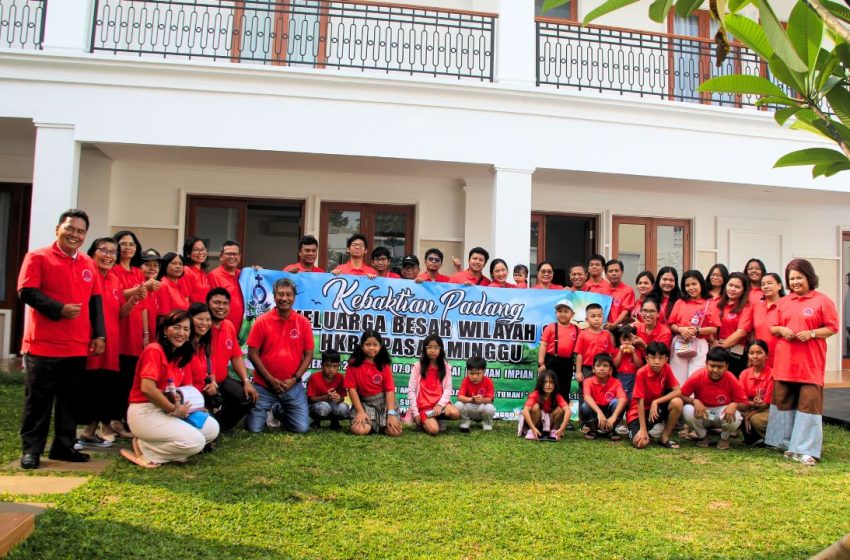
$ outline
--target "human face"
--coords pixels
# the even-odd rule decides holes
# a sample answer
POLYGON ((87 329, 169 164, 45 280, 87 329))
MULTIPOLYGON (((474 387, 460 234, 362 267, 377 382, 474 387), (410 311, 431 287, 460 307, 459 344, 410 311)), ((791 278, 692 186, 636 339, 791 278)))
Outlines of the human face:
POLYGON ((442 264, 442 259, 437 254, 431 253, 426 256, 426 270, 430 272, 438 272, 442 264))
POLYGON ((303 245, 299 251, 298 256, 300 263, 306 267, 312 267, 317 259, 318 253, 318 245, 303 245))
POLYGON ((181 347, 189 338, 191 329, 190 328, 190 320, 187 318, 166 328, 165 333, 166 340, 175 348, 181 347))
POLYGON ((166 274, 170 280, 177 280, 182 276, 184 271, 184 267, 182 259, 180 256, 175 256, 166 266, 166 274))
POLYGON ((668 356, 660 354, 650 354, 646 356, 647 363, 652 371, 657 374, 661 371, 663 367, 668 361, 668 356))
POLYGON ((555 385, 551 377, 547 377, 544 381, 542 386, 543 388, 544 394, 548 395, 552 393, 555 389, 555 385))
POLYGON ((502 263, 498 263, 494 268, 492 274, 493 280, 501 284, 505 282, 507 278, 508 274, 508 270, 506 266, 502 263))
POLYGON ((118 242, 120 257, 121 262, 129 262, 135 255, 138 246, 130 235, 126 235, 119 239, 118 242))
POLYGON ((207 249, 203 241, 198 240, 194 243, 191 250, 190 256, 193 264, 201 264, 206 261, 207 257, 207 249))
POLYGON ((696 278, 690 277, 685 280, 684 288, 685 286, 685 291, 689 298, 694 299, 699 298, 701 294, 701 287, 699 282, 696 278))
POLYGON ((726 285, 726 293, 727 297, 730 302, 735 302, 739 301, 742 296, 744 289, 743 284, 741 280, 737 278, 731 278, 726 285))
POLYGON ((406 265, 402 267, 400 276, 404 279, 412 280, 416 278, 419 274, 419 270, 420 270, 418 266, 410 265, 406 265))
POLYGON ((210 309, 212 318, 216 321, 219 322, 225 319, 229 315, 230 309, 230 302, 224 295, 215 295, 210 300, 208 305, 210 309))
POLYGON ((114 265, 116 261, 116 257, 117 253, 115 244, 110 242, 104 242, 99 245, 95 251, 94 258, 95 263, 101 273, 106 274, 114 265))
POLYGON ((282 286, 275 291, 274 295, 274 299, 277 311, 282 314, 287 315, 292 309, 295 299, 294 288, 287 286, 282 286))
POLYGON ((760 267, 757 262, 752 261, 748 264, 745 271, 746 274, 752 282, 758 285, 762 277, 762 272, 760 267))
POLYGON ((325 378, 329 379, 333 379, 339 371, 340 363, 338 362, 322 362, 322 373, 325 378))
POLYGON ((668 295, 675 289, 676 284, 676 280, 673 274, 669 272, 667 272, 660 277, 658 282, 661 290, 663 294, 668 295))
POLYGON ((473 384, 479 384, 484 376, 484 371, 481 369, 467 369, 467 375, 473 384))
POLYGON ((588 325, 594 329, 600 329, 603 323, 603 314, 601 310, 597 309, 593 309, 587 313, 586 322, 587 320, 588 325))
POLYGON ((225 270, 232 271, 239 267, 241 260, 241 251, 238 246, 232 245, 234 246, 224 246, 220 254, 220 261, 225 270))
POLYGON ((721 379, 728 368, 728 363, 720 361, 706 360, 706 368, 712 381, 716 382, 721 379))
POLYGON ((527 281, 527 274, 523 271, 517 271, 513 273, 513 276, 515 283, 519 284, 528 282, 527 281))
POLYGON ((440 354, 441 348, 437 342, 432 340, 428 344, 425 348, 426 354, 429 360, 433 361, 432 362, 437 360, 440 354))
POLYGON ((571 308, 562 305, 556 309, 556 316, 557 320, 560 324, 565 325, 569 324, 574 314, 573 310, 571 308))
POLYGON ((478 253, 473 253, 469 258, 468 264, 470 270, 477 274, 477 273, 481 273, 486 263, 486 260, 484 256, 478 253))
POLYGON ((576 266, 570 269, 569 277, 571 282, 574 289, 579 290, 583 287, 587 279, 586 273, 583 267, 576 266))
POLYGON ((380 273, 385 273, 389 268, 389 264, 390 262, 388 257, 382 255, 372 260, 372 267, 380 273))
POLYGON ((588 273, 591 278, 595 279, 600 278, 603 272, 604 267, 604 263, 598 260, 593 260, 588 263, 588 273))
POLYGON ((593 372, 596 377, 601 383, 606 383, 611 374, 611 367, 609 363, 605 362, 595 362, 593 366, 593 372))
POLYGON ((767 300, 771 300, 778 296, 780 286, 772 276, 764 276, 761 281, 761 288, 767 300))
POLYGON ((809 292, 810 290, 809 284, 807 279, 801 272, 792 269, 788 276, 789 289, 799 295, 803 295, 809 292))
POLYGON ((713 288, 721 288, 723 285, 723 276, 719 269, 715 268, 709 275, 708 282, 709 280, 709 285, 713 288))
POLYGON ((547 286, 551 284, 553 279, 553 269, 550 265, 546 264, 538 269, 538 282, 543 285, 547 286))
POLYGON ((653 285, 650 281, 648 276, 641 276, 637 283, 637 290, 640 296, 644 297, 652 291, 653 285))
POLYGON ((749 347, 748 356, 749 366, 760 370, 765 366, 767 354, 760 346, 754 344, 749 347))
POLYGON ((644 303, 641 309, 641 314, 645 325, 649 327, 654 327, 657 322, 658 316, 658 309, 654 302, 650 301, 649 303, 644 303))
POLYGON ((366 244, 360 239, 355 240, 348 246, 347 251, 352 259, 361 259, 365 256, 366 248, 366 244))
POLYGON ((141 268, 145 276, 145 280, 156 278, 160 270, 160 265, 159 261, 155 260, 148 261, 142 261, 141 268))
POLYGON ((377 339, 373 337, 369 337, 363 342, 362 347, 363 352, 366 357, 372 360, 377 356, 380 351, 381 347, 381 343, 377 339))
POLYGON ((211 327, 212 321, 211 316, 209 312, 202 312, 192 317, 192 323, 195 337, 199 338, 205 335, 211 327))
POLYGON ((60 249, 67 255, 74 255, 82 245, 85 239, 87 231, 87 227, 83 219, 76 217, 68 217, 61 223, 56 226, 57 243, 60 249))
POLYGON ((619 265, 620 264, 613 264, 606 269, 606 275, 607 279, 612 286, 617 286, 621 281, 623 272, 619 265))

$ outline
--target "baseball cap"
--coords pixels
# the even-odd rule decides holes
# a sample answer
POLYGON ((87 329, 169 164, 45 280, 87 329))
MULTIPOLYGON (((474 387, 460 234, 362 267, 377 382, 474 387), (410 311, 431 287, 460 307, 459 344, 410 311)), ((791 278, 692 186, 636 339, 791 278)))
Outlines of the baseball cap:
POLYGON ((565 306, 573 310, 573 307, 571 303, 566 299, 562 299, 558 301, 557 301, 555 305, 554 306, 556 310, 560 307, 565 306))
POLYGON ((151 248, 142 252, 141 257, 141 261, 146 261, 161 260, 161 255, 156 249, 151 248))
POLYGON ((408 266, 419 266, 419 261, 416 255, 410 254, 404 257, 401 262, 401 267, 408 266))

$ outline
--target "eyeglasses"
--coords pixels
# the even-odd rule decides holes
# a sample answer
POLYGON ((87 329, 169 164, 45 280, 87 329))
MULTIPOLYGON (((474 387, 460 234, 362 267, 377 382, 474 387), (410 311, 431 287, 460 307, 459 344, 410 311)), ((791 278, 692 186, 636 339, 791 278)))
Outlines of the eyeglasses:
POLYGON ((192 249, 191 253, 195 254, 206 253, 208 249, 204 248, 195 248, 193 249, 192 249))
POLYGON ((237 252, 225 252, 221 254, 223 255, 222 256, 226 258, 239 257, 241 253, 237 252))
POLYGON ((367 246, 363 243, 353 243, 348 247, 353 248, 364 248, 367 246))
POLYGON ((110 250, 103 248, 97 248, 96 252, 102 255, 109 257, 115 257, 118 253, 114 250, 110 250))
POLYGON ((641 313, 645 315, 651 315, 656 314, 659 312, 656 310, 645 309, 641 310, 641 313))
POLYGON ((540 275, 549 275, 553 274, 553 271, 551 270, 542 270, 538 271, 539 276, 540 275))
POLYGON ((430 256, 425 259, 429 262, 436 263, 443 262, 441 261, 443 260, 438 257, 434 256, 430 256))
POLYGON ((125 248, 134 248, 137 246, 135 242, 120 242, 118 247, 125 248))

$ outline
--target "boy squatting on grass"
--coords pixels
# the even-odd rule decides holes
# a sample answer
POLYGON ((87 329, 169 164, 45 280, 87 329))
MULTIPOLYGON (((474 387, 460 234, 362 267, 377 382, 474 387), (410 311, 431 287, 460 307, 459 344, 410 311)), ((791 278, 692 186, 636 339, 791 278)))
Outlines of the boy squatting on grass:
POLYGON ((309 414, 313 421, 312 427, 316 428, 320 427, 321 420, 330 419, 330 428, 334 430, 340 430, 340 420, 349 418, 351 413, 349 406, 344 401, 346 393, 344 386, 344 377, 339 373, 340 355, 338 351, 330 349, 322 352, 321 361, 321 371, 312 374, 307 383, 307 394, 309 405, 309 414))
POLYGON ((469 432, 472 420, 481 421, 483 431, 492 431, 492 423, 496 410, 493 404, 495 393, 494 385, 491 379, 484 374, 488 363, 481 356, 472 356, 466 362, 467 375, 462 382, 457 395, 456 408, 461 412, 461 421, 458 429, 464 433, 469 432))

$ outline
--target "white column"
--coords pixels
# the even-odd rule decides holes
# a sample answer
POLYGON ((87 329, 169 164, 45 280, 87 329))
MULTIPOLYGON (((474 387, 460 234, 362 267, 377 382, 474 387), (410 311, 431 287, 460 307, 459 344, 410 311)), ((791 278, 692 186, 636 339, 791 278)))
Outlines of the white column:
POLYGON ((84 52, 90 50, 91 38, 90 33, 93 15, 93 0, 62 0, 55 2, 49 2, 46 7, 43 46, 44 50, 66 51, 70 54, 84 52))
POLYGON ((465 195, 464 243, 463 255, 458 255, 463 262, 464 269, 466 267, 467 255, 470 249, 477 246, 485 248, 492 254, 491 214, 488 210, 492 204, 492 182, 487 180, 477 180, 465 179, 462 184, 465 195))
POLYGON ((532 179, 534 169, 521 169, 494 167, 492 206, 492 229, 491 256, 504 259, 511 270, 516 263, 529 265, 532 179))
POLYGON ((536 82, 536 48, 534 0, 499 0, 499 17, 497 22, 496 75, 496 80, 500 83, 513 86, 534 87, 536 82))
POLYGON ((29 248, 36 248, 52 243, 55 238, 55 228, 59 215, 67 209, 76 207, 77 201, 80 154, 80 144, 74 140, 74 125, 50 123, 35 123, 36 133, 30 225, 29 248))

